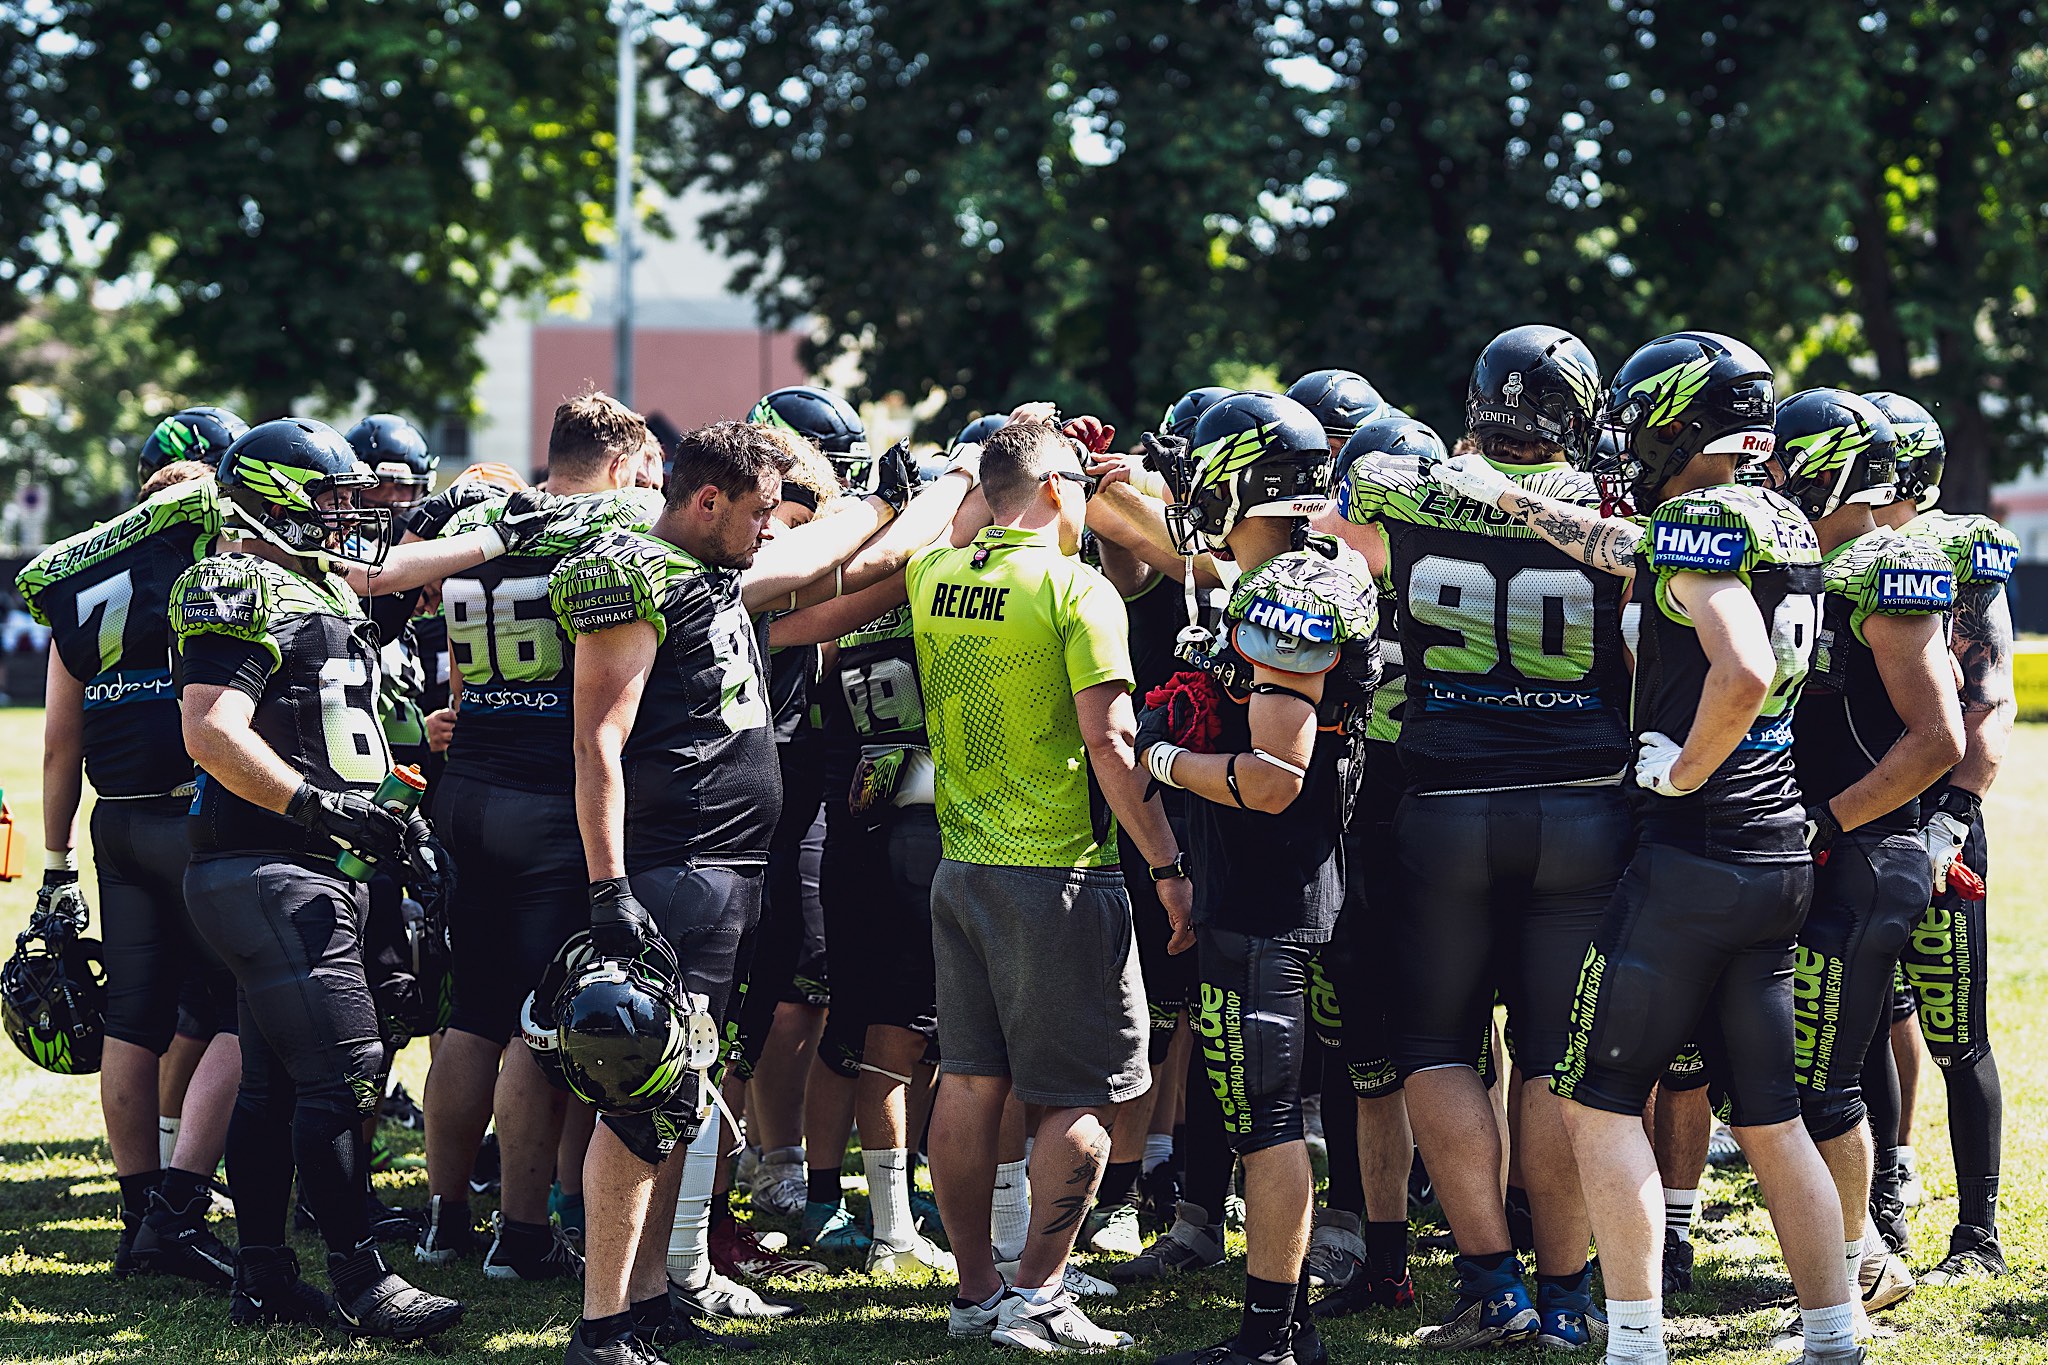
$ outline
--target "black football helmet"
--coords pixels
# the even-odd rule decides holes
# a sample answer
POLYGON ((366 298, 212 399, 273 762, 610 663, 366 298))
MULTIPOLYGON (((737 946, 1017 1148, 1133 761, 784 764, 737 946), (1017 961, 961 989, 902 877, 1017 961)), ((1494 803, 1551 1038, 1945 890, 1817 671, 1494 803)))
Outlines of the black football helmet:
POLYGON ((1191 440, 1195 426, 1203 412, 1216 403, 1231 396, 1236 391, 1222 386, 1206 386, 1190 390, 1170 405, 1162 417, 1158 434, 1164 436, 1177 436, 1191 440))
POLYGON ((1858 395, 1840 389, 1818 388, 1798 392, 1778 404, 1774 424, 1777 473, 1776 490, 1796 504, 1815 522, 1848 503, 1883 505, 1894 499, 1895 436, 1889 421, 1873 403, 1858 395))
POLYGON ((1387 405, 1375 387, 1361 375, 1349 370, 1325 368, 1303 375, 1287 388, 1285 396, 1299 402, 1316 416, 1330 440, 1342 444, 1362 425, 1382 415, 1387 405))
POLYGON ((691 1000, 678 989, 675 959, 657 939, 658 951, 633 960, 593 956, 568 976, 554 1003, 561 1070, 572 1093, 607 1114, 645 1114, 661 1107, 683 1086, 688 1072, 714 1063, 718 1052, 716 1032, 707 1040, 693 1037, 691 1000), (709 1056, 691 1055, 708 1049, 709 1056))
POLYGON ((809 439, 830 460, 848 489, 869 489, 876 463, 869 450, 865 428, 858 412, 844 399, 817 386, 801 385, 776 390, 760 398, 747 417, 748 422, 787 428, 809 439))
POLYGON ((325 423, 305 418, 283 418, 254 427, 230 446, 216 474, 220 487, 229 494, 228 515, 233 525, 291 554, 320 561, 341 560, 380 566, 393 540, 391 509, 361 506, 355 502, 377 486, 377 476, 361 465, 344 437, 325 423))
POLYGON ((1324 429, 1311 412, 1294 400, 1272 393, 1246 392, 1231 395, 1208 407, 1196 424, 1183 482, 1165 513, 1178 551, 1188 555, 1222 550, 1229 531, 1248 517, 1307 517, 1321 510, 1328 500, 1328 481, 1331 458, 1324 429))
POLYGON ((1862 395, 1891 422, 1895 439, 1896 485, 1898 498, 1912 501, 1921 512, 1931 510, 1938 504, 1946 457, 1945 436, 1933 415, 1921 404, 1896 392, 1874 391, 1862 395))
POLYGON ((43 905, 32 914, 27 928, 17 936, 15 952, 0 970, 0 1018, 18 1049, 39 1068, 61 1075, 92 1074, 100 1069, 105 1033, 106 979, 99 940, 83 937, 87 917, 82 896, 54 900, 45 893, 43 905))
POLYGON ((1570 456, 1584 456, 1594 445, 1601 382, 1598 367, 1589 349, 1575 335, 1554 326, 1528 325, 1505 331, 1488 343, 1475 362, 1468 386, 1465 415, 1468 431, 1483 443, 1490 436, 1559 446, 1570 456))
POLYGON ((541 1071, 555 1088, 566 1091, 570 1089, 561 1061, 557 1000, 567 982, 598 957, 587 930, 578 930, 565 941, 544 969, 536 986, 527 996, 520 1011, 521 1034, 541 1071))
POLYGON ((1659 490, 1701 453, 1733 454, 1741 464, 1761 464, 1773 451, 1774 379, 1769 365, 1750 346, 1719 333, 1682 332, 1656 339, 1639 348, 1614 375, 1598 419, 1608 435, 1577 462, 1599 478, 1605 500, 1613 507, 1649 511, 1659 490))
POLYGON ((239 416, 223 408, 212 406, 196 406, 184 409, 163 419, 143 443, 137 459, 137 483, 139 487, 166 465, 181 460, 196 460, 215 468, 233 442, 248 431, 248 426, 239 416))
POLYGON ((965 424, 953 440, 950 449, 966 444, 981 444, 997 431, 1009 423, 1008 414, 989 414, 974 419, 965 424))
POLYGON ((412 422, 394 414, 384 413, 367 416, 348 430, 345 437, 359 460, 376 475, 385 492, 383 503, 402 513, 430 494, 439 458, 431 452, 425 436, 412 422))
POLYGON ((1332 490, 1341 485, 1357 460, 1369 454, 1407 455, 1416 457, 1424 470, 1447 457, 1447 449, 1439 436, 1427 425, 1404 414, 1380 417, 1359 427, 1346 442, 1334 461, 1331 479, 1332 490))

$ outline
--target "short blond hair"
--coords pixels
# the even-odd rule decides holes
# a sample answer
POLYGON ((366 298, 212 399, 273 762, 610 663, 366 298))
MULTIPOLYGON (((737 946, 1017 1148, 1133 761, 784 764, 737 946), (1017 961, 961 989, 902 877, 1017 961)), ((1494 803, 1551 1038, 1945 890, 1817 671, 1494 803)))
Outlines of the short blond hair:
POLYGON ((593 388, 568 399, 556 408, 548 442, 547 457, 551 471, 559 465, 565 474, 594 475, 617 458, 638 456, 651 435, 645 419, 615 398, 593 388))
POLYGON ((815 498, 819 513, 840 494, 841 486, 836 469, 811 441, 791 429, 765 424, 758 424, 766 436, 789 454, 790 464, 783 476, 785 482, 809 491, 815 498))
POLYGON ((144 500, 165 489, 181 483, 214 476, 215 470, 210 466, 198 460, 178 460, 161 467, 144 482, 138 495, 138 500, 144 500))

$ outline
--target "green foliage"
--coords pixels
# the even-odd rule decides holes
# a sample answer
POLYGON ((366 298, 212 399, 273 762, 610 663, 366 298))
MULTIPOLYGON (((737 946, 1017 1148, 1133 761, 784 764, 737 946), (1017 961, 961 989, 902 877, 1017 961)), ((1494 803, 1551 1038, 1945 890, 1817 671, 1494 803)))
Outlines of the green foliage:
POLYGON ((1007 410, 1015 399, 1052 397, 1070 411, 1092 407, 1120 424, 1146 420, 1221 360, 1256 358, 1264 313, 1241 283, 1249 274, 1258 195, 1284 171, 1288 109, 1266 65, 1267 6, 1247 0, 1200 5, 1144 0, 1110 10, 1069 0, 1009 0, 972 6, 937 0, 879 6, 857 0, 747 7, 702 0, 690 9, 707 38, 688 82, 711 97, 679 100, 691 170, 728 200, 708 221, 708 234, 743 263, 737 282, 758 294, 775 322, 822 317, 828 338, 812 360, 847 346, 860 353, 867 394, 946 392, 947 402, 925 428, 949 431, 971 412, 1007 410))
POLYGON ((611 184, 613 29, 602 7, 573 0, 394 0, 374 6, 330 0, 167 3, 162 0, 79 0, 56 6, 51 26, 78 43, 41 115, 90 150, 101 184, 79 207, 115 228, 103 271, 111 278, 147 256, 176 303, 162 322, 166 340, 194 353, 200 391, 249 394, 252 419, 276 415, 297 398, 352 409, 365 388, 377 406, 424 413, 467 395, 478 369, 475 342, 503 300, 554 287, 578 261, 597 253, 611 184))
POLYGON ((141 446, 161 418, 192 402, 192 357, 164 339, 172 302, 155 289, 116 303, 90 278, 66 283, 37 299, 29 312, 0 334, 0 372, 10 375, 14 384, 0 408, 0 497, 9 496, 23 480, 43 484, 52 496, 46 534, 52 541, 123 509, 135 494, 135 462, 141 446))

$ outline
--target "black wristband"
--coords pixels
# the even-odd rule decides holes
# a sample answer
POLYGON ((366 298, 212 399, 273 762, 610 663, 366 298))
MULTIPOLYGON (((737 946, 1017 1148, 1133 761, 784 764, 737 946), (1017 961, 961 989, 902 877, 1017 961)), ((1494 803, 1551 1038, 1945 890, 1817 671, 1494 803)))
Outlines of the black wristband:
POLYGON ((1981 814, 1982 798, 1966 790, 1949 785, 1934 803, 1934 809, 1968 823, 1975 820, 1981 814))
POLYGON ((631 894, 629 879, 624 876, 592 881, 588 888, 589 903, 594 907, 603 901, 613 901, 631 894))
POLYGON ((44 871, 41 885, 46 888, 57 886, 76 884, 80 880, 78 870, 73 869, 48 869, 44 871))
POLYGON ((1185 852, 1176 854, 1173 860, 1166 864, 1148 868, 1150 879, 1155 883, 1171 880, 1184 879, 1188 876, 1185 865, 1185 852))
POLYGON ((283 814, 288 818, 300 824, 310 826, 307 816, 307 812, 317 807, 318 789, 310 782, 302 781, 288 802, 283 814))

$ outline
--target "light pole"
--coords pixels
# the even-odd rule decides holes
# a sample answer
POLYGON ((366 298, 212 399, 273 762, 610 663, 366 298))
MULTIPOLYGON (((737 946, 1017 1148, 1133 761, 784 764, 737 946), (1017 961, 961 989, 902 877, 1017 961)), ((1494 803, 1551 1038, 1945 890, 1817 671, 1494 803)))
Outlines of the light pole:
POLYGON ((634 294, 633 277, 635 250, 634 165, 638 88, 637 46, 638 36, 637 0, 619 0, 616 200, 615 205, 617 277, 615 323, 615 368, 614 397, 630 408, 634 402, 634 294))

